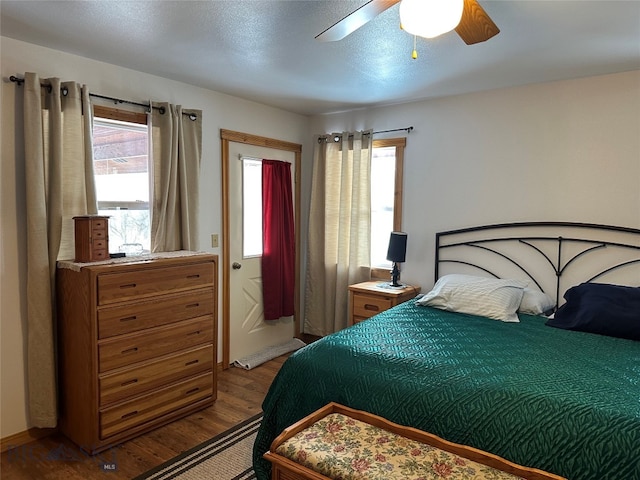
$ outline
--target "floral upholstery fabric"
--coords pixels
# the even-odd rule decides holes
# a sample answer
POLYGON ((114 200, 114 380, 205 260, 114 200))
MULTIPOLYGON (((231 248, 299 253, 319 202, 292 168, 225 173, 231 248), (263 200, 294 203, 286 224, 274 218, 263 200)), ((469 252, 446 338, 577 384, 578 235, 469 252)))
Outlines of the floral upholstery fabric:
POLYGON ((423 443, 417 442, 341 414, 332 413, 328 415, 309 427, 284 442, 276 449, 277 453, 297 463, 333 479, 340 480, 420 480, 439 479, 462 480, 512 480, 520 478, 423 443))

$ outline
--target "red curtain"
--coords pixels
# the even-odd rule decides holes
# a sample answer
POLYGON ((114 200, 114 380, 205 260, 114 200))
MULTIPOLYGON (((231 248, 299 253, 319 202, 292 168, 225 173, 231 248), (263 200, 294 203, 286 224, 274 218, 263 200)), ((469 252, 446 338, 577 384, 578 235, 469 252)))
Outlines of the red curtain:
POLYGON ((264 310, 265 320, 274 320, 294 314, 295 260, 295 237, 291 180, 291 165, 287 162, 272 160, 262 160, 262 169, 263 252, 261 261, 262 271, 264 310))

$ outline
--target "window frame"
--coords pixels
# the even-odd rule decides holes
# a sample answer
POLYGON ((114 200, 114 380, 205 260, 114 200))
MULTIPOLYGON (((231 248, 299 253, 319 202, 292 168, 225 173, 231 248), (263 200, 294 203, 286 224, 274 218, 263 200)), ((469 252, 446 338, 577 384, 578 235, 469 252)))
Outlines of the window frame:
POLYGON ((93 118, 101 118, 139 124, 148 125, 148 120, 147 113, 128 111, 106 106, 97 105, 93 105, 93 118))
MULTIPOLYGON (((402 231, 403 184, 404 152, 406 144, 406 136, 400 138, 396 138, 373 140, 373 148, 395 147, 395 168, 394 191, 394 204, 393 227, 393 231, 402 231)), ((388 280, 390 270, 385 268, 375 267, 371 267, 371 279, 383 279, 388 280)))

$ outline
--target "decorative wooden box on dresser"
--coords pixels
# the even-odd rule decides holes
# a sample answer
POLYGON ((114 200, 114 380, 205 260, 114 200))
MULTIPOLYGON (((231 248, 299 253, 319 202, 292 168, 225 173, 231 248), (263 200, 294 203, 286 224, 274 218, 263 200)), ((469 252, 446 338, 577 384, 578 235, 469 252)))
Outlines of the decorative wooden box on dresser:
POLYGON ((108 227, 108 216, 88 215, 74 217, 75 251, 75 262, 88 262, 105 260, 109 258, 108 237, 109 228, 108 227))
POLYGON ((385 282, 379 280, 359 283, 349 286, 349 312, 348 325, 350 326, 354 324, 367 319, 390 308, 413 298, 420 292, 421 287, 407 285, 403 288, 389 288, 381 287, 385 282))
POLYGON ((212 404, 216 398, 217 324, 217 255, 191 252, 169 252, 96 263, 58 262, 57 276, 59 376, 61 399, 60 430, 85 451, 95 453, 212 404))

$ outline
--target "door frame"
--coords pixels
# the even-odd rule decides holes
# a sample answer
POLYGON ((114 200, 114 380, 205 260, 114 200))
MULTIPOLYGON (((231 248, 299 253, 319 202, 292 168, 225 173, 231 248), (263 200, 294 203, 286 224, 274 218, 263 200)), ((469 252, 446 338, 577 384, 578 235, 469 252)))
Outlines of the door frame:
POLYGON ((302 145, 260 136, 223 129, 220 129, 221 147, 222 205, 222 340, 222 369, 229 368, 230 360, 230 251, 228 247, 230 240, 229 194, 230 190, 229 175, 229 143, 232 142, 275 149, 294 153, 295 159, 294 185, 295 219, 295 261, 294 314, 294 336, 300 337, 300 260, 301 256, 300 247, 300 213, 301 157, 302 145))

